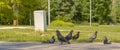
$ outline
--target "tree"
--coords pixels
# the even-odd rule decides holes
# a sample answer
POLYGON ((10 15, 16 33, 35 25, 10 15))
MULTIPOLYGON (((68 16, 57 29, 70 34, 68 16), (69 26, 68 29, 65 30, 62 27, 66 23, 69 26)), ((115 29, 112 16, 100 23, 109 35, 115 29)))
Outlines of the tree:
POLYGON ((55 1, 50 3, 52 3, 51 6, 51 16, 55 19, 59 19, 65 21, 73 21, 70 19, 72 19, 76 12, 76 7, 74 6, 75 4, 73 0, 58 0, 56 1, 52 0, 55 1))
POLYGON ((19 21, 18 23, 19 13, 19 9, 21 1, 19 0, 6 0, 7 4, 8 2, 11 7, 12 7, 14 15, 16 16, 17 24, 18 26, 19 21))
MULTIPOLYGON (((0 21, 3 25, 3 23, 6 24, 10 22, 11 25, 12 23, 12 21, 18 17, 19 19, 19 24, 22 25, 20 24, 25 25, 33 25, 34 21, 33 15, 33 11, 38 10, 46 10, 47 12, 47 7, 48 9, 47 4, 48 0, 43 0, 45 1, 41 0, 0 0, 0 21)), ((51 21, 56 20, 61 20, 69 22, 71 22, 79 24, 86 22, 88 23, 89 21, 89 15, 90 11, 89 13, 90 9, 89 10, 90 1, 88 0, 56 0, 58 1, 54 0, 51 0, 51 10, 50 8, 51 14, 51 21)), ((92 0, 92 22, 100 22, 98 23, 102 24, 110 22, 116 22, 114 21, 120 22, 120 10, 119 12, 120 8, 119 3, 120 2, 119 0, 115 0, 115 4, 114 4, 115 6, 112 5, 114 0, 92 0)))
POLYGON ((114 22, 117 23, 117 22, 120 23, 120 0, 112 0, 112 8, 111 12, 112 10, 111 15, 113 17, 111 17, 114 22))
POLYGON ((35 10, 46 10, 47 12, 47 0, 42 1, 44 0, 21 0, 22 4, 21 2, 22 5, 20 9, 20 17, 19 21, 20 19, 20 24, 21 24, 30 25, 28 24, 33 25, 34 24, 34 20, 33 13, 35 10))
POLYGON ((14 19, 13 10, 12 12, 12 7, 9 6, 6 2, 2 1, 0 1, 0 24, 11 24, 13 19, 14 19))
POLYGON ((72 19, 73 21, 72 22, 77 24, 82 22, 85 21, 84 17, 82 15, 82 1, 78 0, 72 0, 74 1, 74 5, 76 10, 76 12, 73 17, 72 19))
POLYGON ((110 18, 111 8, 110 10, 111 6, 111 2, 113 1, 109 0, 95 0, 91 3, 93 3, 92 8, 93 6, 92 10, 93 14, 92 12, 93 18, 94 23, 95 22, 99 22, 101 24, 109 22, 111 22, 111 16, 110 18))

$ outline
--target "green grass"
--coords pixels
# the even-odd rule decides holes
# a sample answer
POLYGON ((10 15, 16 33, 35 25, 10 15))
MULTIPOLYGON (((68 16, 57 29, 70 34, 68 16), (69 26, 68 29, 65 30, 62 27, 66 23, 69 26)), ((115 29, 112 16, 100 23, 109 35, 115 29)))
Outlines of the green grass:
POLYGON ((36 31, 36 32, 32 29, 6 29, 0 30, 0 41, 4 41, 19 42, 39 42, 44 41, 48 39, 49 39, 54 35, 57 40, 56 31, 55 33, 56 29, 62 30, 61 31, 61 32, 63 36, 67 35, 70 30, 73 29, 74 30, 73 35, 77 33, 76 32, 80 31, 81 33, 80 34, 80 38, 79 39, 75 41, 71 40, 71 42, 83 42, 87 40, 95 31, 98 31, 98 36, 95 40, 95 42, 102 42, 103 40, 103 36, 105 36, 105 34, 108 38, 109 39, 113 42, 120 42, 120 38, 119 40, 120 36, 120 25, 112 26, 105 25, 93 26, 92 27, 80 25, 76 25, 73 27, 62 27, 48 26, 48 28, 46 32, 36 31), (40 34, 41 33, 45 36, 40 36, 40 34), (62 31, 63 30, 65 31, 62 31))

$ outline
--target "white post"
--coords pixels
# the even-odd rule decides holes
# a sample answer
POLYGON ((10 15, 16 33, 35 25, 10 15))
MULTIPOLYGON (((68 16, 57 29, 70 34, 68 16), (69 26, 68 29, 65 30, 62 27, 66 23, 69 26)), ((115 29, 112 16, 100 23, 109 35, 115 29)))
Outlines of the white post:
POLYGON ((50 0, 48 0, 48 25, 50 25, 50 0))
POLYGON ((90 27, 92 25, 92 21, 91 16, 92 18, 92 11, 91 13, 92 9, 92 4, 91 0, 90 1, 90 27))

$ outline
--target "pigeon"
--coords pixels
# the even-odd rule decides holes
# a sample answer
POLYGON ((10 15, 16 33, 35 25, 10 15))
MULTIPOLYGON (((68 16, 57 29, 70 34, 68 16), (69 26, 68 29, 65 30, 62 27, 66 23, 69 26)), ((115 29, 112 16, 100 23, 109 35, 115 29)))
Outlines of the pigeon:
POLYGON ((43 42, 44 43, 48 43, 53 44, 55 41, 55 37, 53 35, 52 38, 48 40, 43 42))
POLYGON ((95 33, 86 41, 88 42, 92 42, 96 39, 97 35, 97 31, 95 31, 95 33))
POLYGON ((58 39, 61 43, 62 44, 64 43, 62 42, 67 42, 69 44, 71 43, 61 35, 59 30, 56 30, 56 34, 58 38, 58 39))
POLYGON ((72 29, 66 37, 65 35, 65 39, 69 41, 70 40, 72 39, 72 35, 73 31, 72 29))
POLYGON ((79 37, 79 33, 81 32, 77 32, 77 34, 75 34, 72 38, 73 40, 77 40, 79 37))
POLYGON ((106 38, 108 37, 104 36, 104 40, 103 43, 106 44, 111 44, 111 41, 106 38))
POLYGON ((55 37, 53 35, 52 37, 49 41, 49 43, 54 43, 55 41, 55 37))

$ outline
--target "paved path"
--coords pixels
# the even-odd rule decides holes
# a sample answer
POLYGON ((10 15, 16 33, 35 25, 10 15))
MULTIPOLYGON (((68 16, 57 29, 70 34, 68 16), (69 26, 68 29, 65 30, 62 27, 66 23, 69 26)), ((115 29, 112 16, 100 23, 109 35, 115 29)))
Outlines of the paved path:
POLYGON ((63 45, 59 45, 59 43, 51 44, 42 44, 38 42, 0 42, 0 50, 120 50, 120 43, 113 43, 109 45, 105 45, 101 43, 75 43, 63 45))
POLYGON ((23 26, 15 26, 17 27, 12 26, 9 26, 5 27, 0 27, 0 29, 13 29, 17 28, 22 29, 32 29, 32 27, 26 26, 27 27, 23 26))

